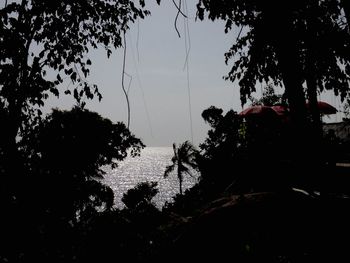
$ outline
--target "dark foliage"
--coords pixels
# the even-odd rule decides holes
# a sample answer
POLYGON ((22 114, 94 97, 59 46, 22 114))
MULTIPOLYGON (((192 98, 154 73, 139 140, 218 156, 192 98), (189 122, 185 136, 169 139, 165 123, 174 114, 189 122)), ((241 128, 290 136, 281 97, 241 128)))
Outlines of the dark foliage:
POLYGON ((262 97, 260 98, 255 98, 250 96, 249 99, 250 100, 252 105, 263 105, 268 106, 279 105, 283 105, 287 104, 284 96, 275 93, 275 90, 272 84, 265 86, 262 92, 262 97))
MULTIPOLYGON (((322 145, 331 152, 338 152, 337 146, 342 145, 330 132, 322 144, 303 144, 303 140, 292 147, 296 140, 289 141, 294 130, 275 121, 261 118, 243 118, 232 110, 224 114, 222 109, 211 107, 203 112, 202 117, 210 126, 207 139, 200 146, 200 153, 187 141, 174 149, 173 164, 167 167, 166 176, 177 166, 181 194, 174 197, 174 202, 166 205, 161 213, 151 201, 158 192, 156 183, 141 183, 122 196, 126 207, 122 210, 113 208, 113 191, 102 183, 104 165, 114 167, 129 154, 137 156, 144 145, 121 123, 116 124, 84 108, 84 100, 101 96, 96 86, 85 81, 92 63, 86 56, 88 49, 103 45, 109 57, 113 48, 120 47, 122 38, 130 23, 149 14, 145 8, 145 1, 46 1, 24 0, 7 4, 0 12, 0 122, 5 124, 0 137, 0 204, 1 262, 112 262, 121 259, 133 262, 148 262, 169 259, 174 260, 258 262, 301 262, 340 261, 348 258, 346 237, 349 233, 347 209, 349 189, 348 169, 335 167, 336 158, 329 153, 322 157, 322 145), (66 78, 74 85, 66 94, 72 93, 79 105, 70 111, 55 110, 45 118, 40 110, 50 93, 59 97, 59 88, 66 78), (202 174, 199 183, 182 194, 182 175, 190 172, 190 168, 199 169, 202 174), (298 162, 291 157, 294 153, 311 158, 298 162)), ((296 121, 302 122, 305 96, 301 86, 304 81, 307 85, 307 96, 312 100, 317 90, 332 89, 343 97, 348 95, 349 66, 348 47, 349 36, 342 22, 342 2, 345 15, 349 15, 349 6, 343 1, 296 1, 280 2, 199 0, 198 15, 201 20, 207 10, 210 19, 225 19, 227 32, 234 24, 246 28, 226 56, 226 60, 237 58, 226 79, 240 79, 242 103, 254 89, 257 81, 272 82, 276 85, 284 84, 289 102, 296 121)), ((269 91, 263 104, 269 104, 278 99, 269 91)))
POLYGON ((334 0, 322 1, 313 0, 305 1, 267 1, 233 1, 199 0, 197 5, 199 18, 204 19, 206 13, 211 20, 221 19, 225 21, 225 32, 230 31, 235 25, 240 30, 237 40, 225 55, 226 61, 233 60, 233 66, 225 79, 233 81, 238 80, 240 87, 242 104, 245 104, 251 93, 255 91, 257 82, 273 82, 275 86, 283 84, 290 108, 292 121, 295 126, 294 137, 298 137, 293 144, 305 144, 314 138, 319 138, 320 128, 320 116, 317 106, 317 92, 325 89, 332 90, 343 99, 349 94, 349 87, 348 83, 350 79, 349 70, 350 66, 349 48, 350 38, 344 17, 344 10, 348 18, 348 4, 343 1, 334 0), (310 137, 305 131, 311 128, 307 126, 305 103, 306 96, 310 102, 313 126, 310 137), (304 93, 303 83, 308 87, 304 93))
POLYGON ((135 187, 135 188, 130 189, 125 193, 123 194, 122 201, 126 206, 129 209, 137 209, 143 206, 152 205, 153 205, 151 201, 153 198, 158 192, 157 186, 157 182, 141 182, 143 183, 138 183, 135 187))
POLYGON ((239 176, 240 172, 239 160, 243 145, 242 135, 240 130, 243 124, 242 119, 232 110, 224 114, 222 109, 215 108, 213 105, 211 107, 203 111, 202 116, 205 121, 209 124, 211 129, 208 132, 208 136, 204 143, 200 144, 201 156, 198 161, 201 176, 204 182, 208 183, 208 192, 210 188, 214 191, 223 191, 226 186, 236 178, 239 176))
POLYGON ((0 256, 10 261, 26 262, 31 260, 56 262, 69 261, 77 257, 90 221, 100 213, 111 211, 113 204, 113 191, 99 180, 103 177, 102 166, 107 165, 115 166, 126 157, 129 150, 132 156, 138 155, 144 146, 140 140, 134 137, 123 123, 114 124, 109 120, 103 118, 96 113, 76 107, 69 111, 54 110, 33 132, 24 137, 21 143, 21 150, 28 159, 26 163, 26 174, 9 177, 5 177, 7 189, 1 189, 1 199, 3 203, 4 213, 1 224, 5 239, 9 241, 10 247, 0 256), (10 241, 16 242, 22 240, 18 245, 10 241), (10 250, 13 245, 16 251, 10 250))
POLYGON ((117 166, 117 161, 123 160, 127 155, 127 151, 130 147, 130 152, 131 156, 139 155, 141 150, 144 146, 141 141, 133 136, 123 123, 114 124, 108 119, 103 118, 95 112, 91 112, 85 109, 76 107, 69 111, 54 110, 45 120, 43 120, 36 130, 27 137, 24 137, 24 150, 29 151, 28 156, 35 160, 39 160, 39 169, 53 171, 58 174, 73 173, 85 178, 98 177, 102 177, 103 171, 99 168, 105 165, 111 165, 112 168, 117 166))
POLYGON ((6 130, 3 135, 5 139, 0 147, 5 156, 3 168, 13 172, 16 166, 16 173, 22 173, 23 167, 19 164, 23 163, 22 157, 18 150, 17 141, 39 123, 42 117, 41 108, 50 94, 58 97, 62 92, 73 95, 79 105, 84 106, 85 100, 97 97, 100 101, 102 97, 96 85, 87 81, 92 62, 88 57, 89 50, 93 48, 105 47, 108 58, 114 49, 122 46, 122 38, 130 23, 151 13, 145 9, 145 1, 107 1, 103 0, 81 1, 49 1, 23 0, 7 2, 0 12, 0 102, 2 119, 5 118, 6 130), (65 86, 65 90, 59 91, 65 86))

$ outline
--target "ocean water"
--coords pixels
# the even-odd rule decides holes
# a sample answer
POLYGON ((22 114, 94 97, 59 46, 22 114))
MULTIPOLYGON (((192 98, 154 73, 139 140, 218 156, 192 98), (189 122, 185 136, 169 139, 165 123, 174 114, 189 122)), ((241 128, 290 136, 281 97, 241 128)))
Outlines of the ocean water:
MULTIPOLYGON (((104 180, 105 184, 112 188, 115 200, 114 201, 116 207, 120 208, 125 207, 121 200, 123 193, 137 185, 137 183, 149 181, 153 181, 158 183, 159 192, 152 201, 160 208, 167 202, 172 202, 172 197, 179 193, 179 184, 176 173, 171 174, 165 179, 163 175, 167 165, 171 164, 171 159, 173 155, 173 149, 170 147, 146 147, 141 152, 141 156, 132 158, 128 156, 125 160, 119 163, 118 167, 114 169, 108 168, 105 169, 106 173, 104 180)), ((183 191, 193 186, 198 181, 198 174, 194 173, 193 178, 184 174, 183 187, 183 191)))

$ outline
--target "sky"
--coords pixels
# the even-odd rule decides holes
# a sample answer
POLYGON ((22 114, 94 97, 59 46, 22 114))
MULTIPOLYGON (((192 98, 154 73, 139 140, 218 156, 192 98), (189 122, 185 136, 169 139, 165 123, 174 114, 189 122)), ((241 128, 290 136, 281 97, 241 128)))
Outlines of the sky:
MULTIPOLYGON (((220 21, 195 21, 195 5, 197 1, 187 1, 188 13, 188 37, 185 31, 185 20, 180 14, 177 24, 181 37, 179 38, 174 26, 177 10, 171 1, 163 1, 159 7, 154 1, 147 1, 147 6, 152 15, 130 26, 126 39, 127 43, 126 48, 125 87, 129 87, 130 113, 130 130, 148 146, 164 146, 169 147, 174 143, 180 143, 187 140, 192 141, 195 146, 204 141, 209 127, 201 117, 201 112, 212 105, 221 108, 226 112, 231 108, 238 112, 242 110, 239 98, 239 89, 238 84, 223 80, 223 76, 230 70, 230 65, 225 65, 224 54, 230 47, 237 37, 238 30, 233 29, 229 34, 224 34, 224 23, 220 21), (186 58, 186 43, 188 52, 188 74, 185 66, 186 58), (189 105, 189 100, 191 105, 191 111, 189 105)), ((91 52, 87 55, 92 61, 91 73, 88 78, 89 82, 97 84, 103 97, 102 101, 87 101, 87 108, 97 112, 115 122, 120 121, 127 123, 127 106, 125 97, 122 90, 122 80, 123 48, 116 50, 108 60, 105 50, 102 48, 91 52)), ((48 101, 47 108, 57 107, 65 109, 71 108, 74 103, 73 98, 62 94, 58 100, 53 98, 48 101)))
MULTIPOLYGON (((177 24, 181 37, 180 39, 174 26, 177 10, 171 1, 163 1, 159 7, 154 1, 148 1, 147 6, 152 15, 130 26, 130 30, 127 34, 126 63, 125 72, 132 77, 129 90, 129 97, 131 109, 130 120, 130 130, 148 146, 171 146, 173 142, 180 143, 186 140, 192 141, 189 102, 188 85, 190 91, 193 143, 197 145, 204 141, 209 126, 205 123, 201 116, 202 111, 212 105, 222 108, 226 111, 232 108, 237 111, 241 111, 238 86, 221 78, 231 69, 224 63, 224 54, 229 48, 236 36, 236 30, 225 35, 223 22, 217 21, 195 21, 195 1, 188 1, 188 19, 189 37, 185 38, 184 19, 180 14, 177 24), (189 75, 185 66, 186 60, 186 41, 189 48, 188 65, 189 75)), ((122 78, 123 48, 116 50, 108 60, 105 50, 101 48, 88 54, 92 62, 91 73, 88 78, 89 82, 97 84, 103 97, 102 101, 87 101, 87 108, 97 112, 115 122, 120 121, 127 122, 127 106, 125 97, 122 90, 122 78)), ((56 107, 68 109, 74 105, 74 100, 69 96, 62 94, 58 100, 51 97, 48 103, 49 108, 56 107)), ((130 78, 125 75, 125 85, 128 89, 130 78)))

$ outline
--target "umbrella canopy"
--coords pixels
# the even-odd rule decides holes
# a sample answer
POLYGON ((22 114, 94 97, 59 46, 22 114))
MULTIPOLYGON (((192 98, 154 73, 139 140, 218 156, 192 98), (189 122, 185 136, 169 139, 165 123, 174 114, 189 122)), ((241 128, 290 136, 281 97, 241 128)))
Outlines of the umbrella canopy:
MULTIPOLYGON (((337 109, 328 103, 323 101, 318 101, 318 107, 321 114, 329 115, 338 113, 337 112, 337 109)), ((310 104, 308 101, 306 104, 307 109, 310 110, 310 104)))
POLYGON ((289 111, 287 106, 279 105, 275 105, 270 107, 280 116, 284 116, 288 115, 289 111))
POLYGON ((264 117, 276 117, 277 115, 277 114, 271 107, 267 106, 259 105, 255 105, 257 106, 251 106, 239 113, 240 116, 247 117, 251 116, 264 117))

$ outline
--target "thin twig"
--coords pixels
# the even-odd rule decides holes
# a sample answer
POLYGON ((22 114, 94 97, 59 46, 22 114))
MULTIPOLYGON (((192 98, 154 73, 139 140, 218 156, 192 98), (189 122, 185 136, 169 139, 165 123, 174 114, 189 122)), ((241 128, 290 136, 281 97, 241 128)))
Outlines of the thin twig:
POLYGON ((236 42, 237 42, 240 37, 241 34, 243 29, 243 26, 242 26, 237 37, 236 42))

